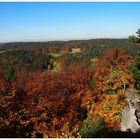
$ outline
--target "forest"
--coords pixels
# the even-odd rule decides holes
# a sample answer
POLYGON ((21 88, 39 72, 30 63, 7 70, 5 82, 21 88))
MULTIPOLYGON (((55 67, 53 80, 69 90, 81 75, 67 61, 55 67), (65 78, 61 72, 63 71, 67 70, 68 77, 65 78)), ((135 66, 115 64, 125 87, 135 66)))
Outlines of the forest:
POLYGON ((96 138, 119 137, 121 134, 121 119, 123 110, 128 104, 125 94, 129 89, 140 89, 140 43, 133 41, 132 36, 128 39, 98 39, 82 40, 60 41, 38 42, 26 42, 4 43, 0 43, 0 137, 3 138, 78 138, 96 138))

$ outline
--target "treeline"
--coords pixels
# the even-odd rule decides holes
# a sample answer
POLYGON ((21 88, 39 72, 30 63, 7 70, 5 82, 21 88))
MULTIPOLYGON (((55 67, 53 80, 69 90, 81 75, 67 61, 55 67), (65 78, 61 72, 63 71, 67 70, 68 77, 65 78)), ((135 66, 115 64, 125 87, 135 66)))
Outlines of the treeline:
POLYGON ((135 56, 140 50, 140 45, 136 43, 137 44, 129 42, 129 40, 127 39, 93 39, 91 40, 83 40, 65 41, 58 41, 42 42, 38 42, 20 43, 8 43, 0 44, 0 50, 2 51, 6 51, 12 49, 19 50, 31 50, 38 51, 38 52, 42 51, 50 53, 50 52, 59 53, 64 52, 62 51, 69 52, 73 48, 81 48, 82 51, 89 51, 93 53, 94 53, 95 56, 99 56, 102 55, 105 50, 109 48, 122 48, 125 50, 131 55, 135 56))

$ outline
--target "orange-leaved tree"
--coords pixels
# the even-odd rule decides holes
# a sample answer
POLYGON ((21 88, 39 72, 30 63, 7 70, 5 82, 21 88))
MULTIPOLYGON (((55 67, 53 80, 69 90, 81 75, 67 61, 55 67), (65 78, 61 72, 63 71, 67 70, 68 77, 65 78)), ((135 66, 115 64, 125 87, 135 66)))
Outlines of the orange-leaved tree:
POLYGON ((96 79, 96 90, 97 94, 104 93, 105 90, 110 88, 110 90, 114 90, 118 88, 123 88, 123 92, 126 88, 126 86, 129 87, 129 86, 134 84, 133 76, 131 72, 129 72, 128 67, 133 64, 134 64, 134 62, 131 56, 126 55, 125 51, 123 49, 119 49, 111 48, 113 49, 108 49, 104 56, 98 61, 98 66, 96 70, 94 76, 95 81, 96 79))

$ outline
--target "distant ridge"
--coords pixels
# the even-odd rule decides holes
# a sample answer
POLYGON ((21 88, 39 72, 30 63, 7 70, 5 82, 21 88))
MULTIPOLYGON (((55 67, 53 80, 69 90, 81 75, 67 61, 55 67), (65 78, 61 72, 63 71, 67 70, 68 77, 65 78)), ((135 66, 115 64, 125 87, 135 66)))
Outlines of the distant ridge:
POLYGON ((47 43, 60 42, 74 42, 79 41, 77 42, 82 41, 82 42, 85 41, 100 41, 111 40, 109 41, 116 40, 129 40, 126 38, 95 38, 93 39, 80 39, 66 40, 59 40, 45 41, 21 41, 17 42, 19 41, 15 42, 10 42, 0 43, 0 45, 3 44, 23 44, 26 43, 24 44, 31 43, 47 43))

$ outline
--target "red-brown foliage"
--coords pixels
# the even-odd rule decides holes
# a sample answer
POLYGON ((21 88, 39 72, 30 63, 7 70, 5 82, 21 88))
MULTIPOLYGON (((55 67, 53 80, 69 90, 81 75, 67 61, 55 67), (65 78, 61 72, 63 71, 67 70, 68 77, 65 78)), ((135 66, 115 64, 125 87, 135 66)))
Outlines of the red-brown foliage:
POLYGON ((65 72, 59 73, 47 73, 49 72, 35 74, 32 80, 28 83, 26 87, 26 91, 28 95, 32 96, 30 107, 29 109, 31 109, 30 112, 35 117, 40 117, 35 115, 37 113, 38 115, 39 109, 41 113, 40 115, 43 113, 47 113, 48 119, 51 118, 53 120, 45 124, 48 125, 51 123, 51 130, 58 129, 62 126, 62 124, 67 122, 71 122, 71 125, 73 125, 79 121, 80 121, 80 118, 78 118, 79 114, 79 110, 85 107, 86 106, 81 106, 87 103, 92 97, 92 92, 89 92, 90 88, 89 87, 89 81, 91 77, 90 73, 88 72, 86 68, 81 68, 79 69, 72 70, 65 72), (87 101, 87 98, 84 97, 89 97, 87 101))

